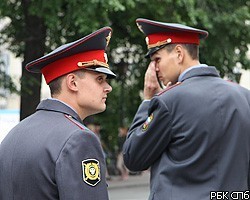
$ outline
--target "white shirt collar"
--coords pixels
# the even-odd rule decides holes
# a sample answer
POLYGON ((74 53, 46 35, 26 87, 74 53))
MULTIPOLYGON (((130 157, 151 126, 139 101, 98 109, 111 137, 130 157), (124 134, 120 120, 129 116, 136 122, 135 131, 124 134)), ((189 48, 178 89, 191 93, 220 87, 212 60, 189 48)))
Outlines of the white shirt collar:
POLYGON ((203 64, 198 64, 200 65, 196 65, 188 68, 184 71, 182 72, 178 78, 178 82, 181 82, 179 81, 183 79, 182 78, 186 73, 192 69, 197 68, 206 67, 209 65, 203 64))
POLYGON ((69 105, 66 103, 58 99, 54 98, 48 98, 48 99, 60 102, 62 103, 73 110, 76 114, 78 112, 74 111, 76 110, 74 109, 69 105))

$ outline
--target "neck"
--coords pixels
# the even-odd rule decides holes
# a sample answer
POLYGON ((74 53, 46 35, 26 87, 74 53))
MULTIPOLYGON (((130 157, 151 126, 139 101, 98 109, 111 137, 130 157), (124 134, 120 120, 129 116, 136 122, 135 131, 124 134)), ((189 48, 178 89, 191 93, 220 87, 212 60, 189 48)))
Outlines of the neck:
POLYGON ((78 115, 81 119, 82 120, 84 120, 88 115, 83 112, 82 109, 80 109, 76 102, 77 102, 75 98, 74 100, 74 95, 70 94, 72 95, 62 95, 62 94, 55 97, 52 97, 59 100, 63 102, 72 108, 78 115))
POLYGON ((187 69, 193 66, 200 65, 200 64, 199 60, 191 60, 187 61, 189 62, 183 63, 183 65, 181 69, 181 73, 185 71, 187 69))

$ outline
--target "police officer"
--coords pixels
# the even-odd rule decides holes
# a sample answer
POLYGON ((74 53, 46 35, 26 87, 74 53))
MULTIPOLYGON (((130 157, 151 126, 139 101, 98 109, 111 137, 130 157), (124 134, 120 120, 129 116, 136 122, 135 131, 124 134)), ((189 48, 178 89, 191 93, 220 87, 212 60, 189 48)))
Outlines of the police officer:
POLYGON ((40 102, 35 113, 22 121, 15 127, 10 132, 3 141, 0 147, 0 200, 7 200, 13 199, 24 200, 78 200, 82 199, 91 200, 108 200, 107 186, 105 178, 106 167, 103 153, 99 139, 96 135, 82 124, 82 120, 88 116, 102 112, 106 109, 106 101, 108 93, 112 90, 111 86, 107 83, 107 78, 113 78, 116 76, 109 68, 105 51, 111 36, 111 28, 105 27, 74 42, 61 46, 47 55, 36 60, 26 65, 27 70, 34 73, 41 72, 50 88, 52 98, 40 102))
POLYGON ((229 194, 235 191, 243 192, 249 189, 250 178, 249 174, 250 164, 250 91, 234 83, 221 79, 215 67, 201 64, 198 57, 198 48, 200 40, 207 37, 208 32, 179 24, 159 22, 145 19, 137 19, 137 24, 140 30, 147 36, 146 40, 149 51, 147 55, 151 61, 145 75, 144 94, 144 100, 141 104, 135 116, 124 145, 124 158, 126 166, 133 171, 141 171, 150 168, 151 172, 150 187, 150 200, 205 200, 214 199, 216 192, 220 195, 227 194, 226 198, 231 199, 229 194), (172 86, 161 90, 157 79, 166 86, 171 82, 172 86))

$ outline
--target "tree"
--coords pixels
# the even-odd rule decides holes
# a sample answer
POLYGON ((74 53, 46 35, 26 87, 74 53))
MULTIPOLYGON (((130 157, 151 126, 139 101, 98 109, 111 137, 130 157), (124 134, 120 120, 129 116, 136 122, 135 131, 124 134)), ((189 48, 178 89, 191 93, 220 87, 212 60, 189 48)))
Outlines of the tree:
MULTIPOLYGON (((18 93, 18 91, 13 81, 10 76, 6 73, 5 68, 6 63, 2 60, 0 60, 0 98, 6 98, 6 97, 5 93, 8 92, 14 93, 18 93)), ((0 55, 1 57, 1 53, 0 51, 0 55)))
POLYGON ((9 44, 9 49, 13 51, 18 56, 23 57, 21 87, 21 99, 20 120, 28 116, 34 112, 36 107, 40 100, 41 78, 41 74, 32 74, 25 70, 25 65, 29 62, 44 55, 45 53, 50 51, 63 43, 69 42, 85 35, 86 35, 102 26, 110 24, 106 12, 99 12, 99 11, 124 9, 124 6, 117 0, 110 0, 105 2, 96 0, 89 1, 83 0, 73 0, 69 1, 65 0, 58 0, 47 2, 40 0, 15 0, 13 1, 5 0, 0 1, 0 16, 11 18, 11 23, 5 29, 1 31, 2 38, 1 43, 5 43, 9 44))
POLYGON ((234 72, 235 67, 239 66, 245 69, 250 68, 250 60, 245 56, 248 50, 247 46, 250 40, 250 34, 249 30, 250 22, 250 1, 242 1, 238 0, 234 1, 218 0, 213 1, 203 0, 155 0, 150 3, 146 0, 135 1, 133 5, 125 10, 109 13, 109 17, 112 21, 112 27, 114 31, 113 39, 116 40, 111 42, 112 56, 111 62, 118 73, 118 80, 113 91, 110 95, 108 103, 107 111, 99 115, 97 119, 100 123, 105 125, 105 132, 109 133, 104 135, 106 141, 113 148, 118 126, 124 124, 128 126, 132 121, 134 115, 141 101, 139 94, 143 87, 143 80, 148 61, 142 57, 147 52, 144 38, 146 37, 138 30, 135 23, 135 19, 139 17, 166 22, 180 23, 195 27, 202 29, 208 30, 209 36, 205 41, 201 41, 200 52, 200 58, 201 62, 216 66, 222 76, 227 76, 235 79, 237 75, 234 72), (124 122, 118 121, 121 115, 124 122), (120 68, 124 69, 123 65, 128 70, 117 70, 120 68), (121 104, 116 104, 118 99, 121 104), (122 71, 122 76, 120 76, 120 71, 122 71), (129 48, 130 54, 127 54, 129 48), (123 77, 126 77, 124 82, 123 77))
MULTIPOLYGON (((8 63, 8 56, 3 50, 3 48, 1 48, 0 51, 0 102, 2 101, 6 101, 3 99, 7 99, 7 97, 9 94, 10 93, 18 93, 18 90, 11 77, 8 73, 7 69, 8 63)), ((0 30, 1 32, 2 27, 7 23, 4 23, 0 18, 0 25, 1 25, 0 30)))

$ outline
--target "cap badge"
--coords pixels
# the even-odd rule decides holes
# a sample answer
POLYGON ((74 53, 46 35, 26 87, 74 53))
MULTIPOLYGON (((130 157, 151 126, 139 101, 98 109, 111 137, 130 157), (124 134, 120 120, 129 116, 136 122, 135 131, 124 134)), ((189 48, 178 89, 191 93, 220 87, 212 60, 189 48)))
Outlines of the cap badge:
POLYGON ((147 46, 149 46, 149 38, 147 36, 145 39, 147 46))
POLYGON ((108 36, 106 38, 106 48, 108 46, 111 38, 111 32, 109 32, 108 36))
POLYGON ((162 41, 158 41, 158 42, 153 44, 149 44, 149 42, 147 43, 148 49, 157 47, 168 44, 172 42, 172 39, 170 38, 167 39, 162 41))
POLYGON ((101 180, 100 175, 100 168, 99 161, 95 159, 87 159, 82 161, 83 180, 86 183, 91 186, 96 186, 100 181, 101 180))
POLYGON ((104 53, 104 58, 106 63, 108 63, 108 58, 106 53, 104 53))
POLYGON ((142 27, 142 26, 138 24, 140 23, 136 23, 138 28, 141 32, 143 32, 142 27))
POLYGON ((78 62, 77 65, 79 68, 82 68, 94 66, 102 66, 108 68, 109 68, 109 65, 106 63, 99 61, 95 59, 91 61, 82 62, 78 62))
POLYGON ((167 44, 172 42, 171 38, 169 38, 166 40, 167 44))

